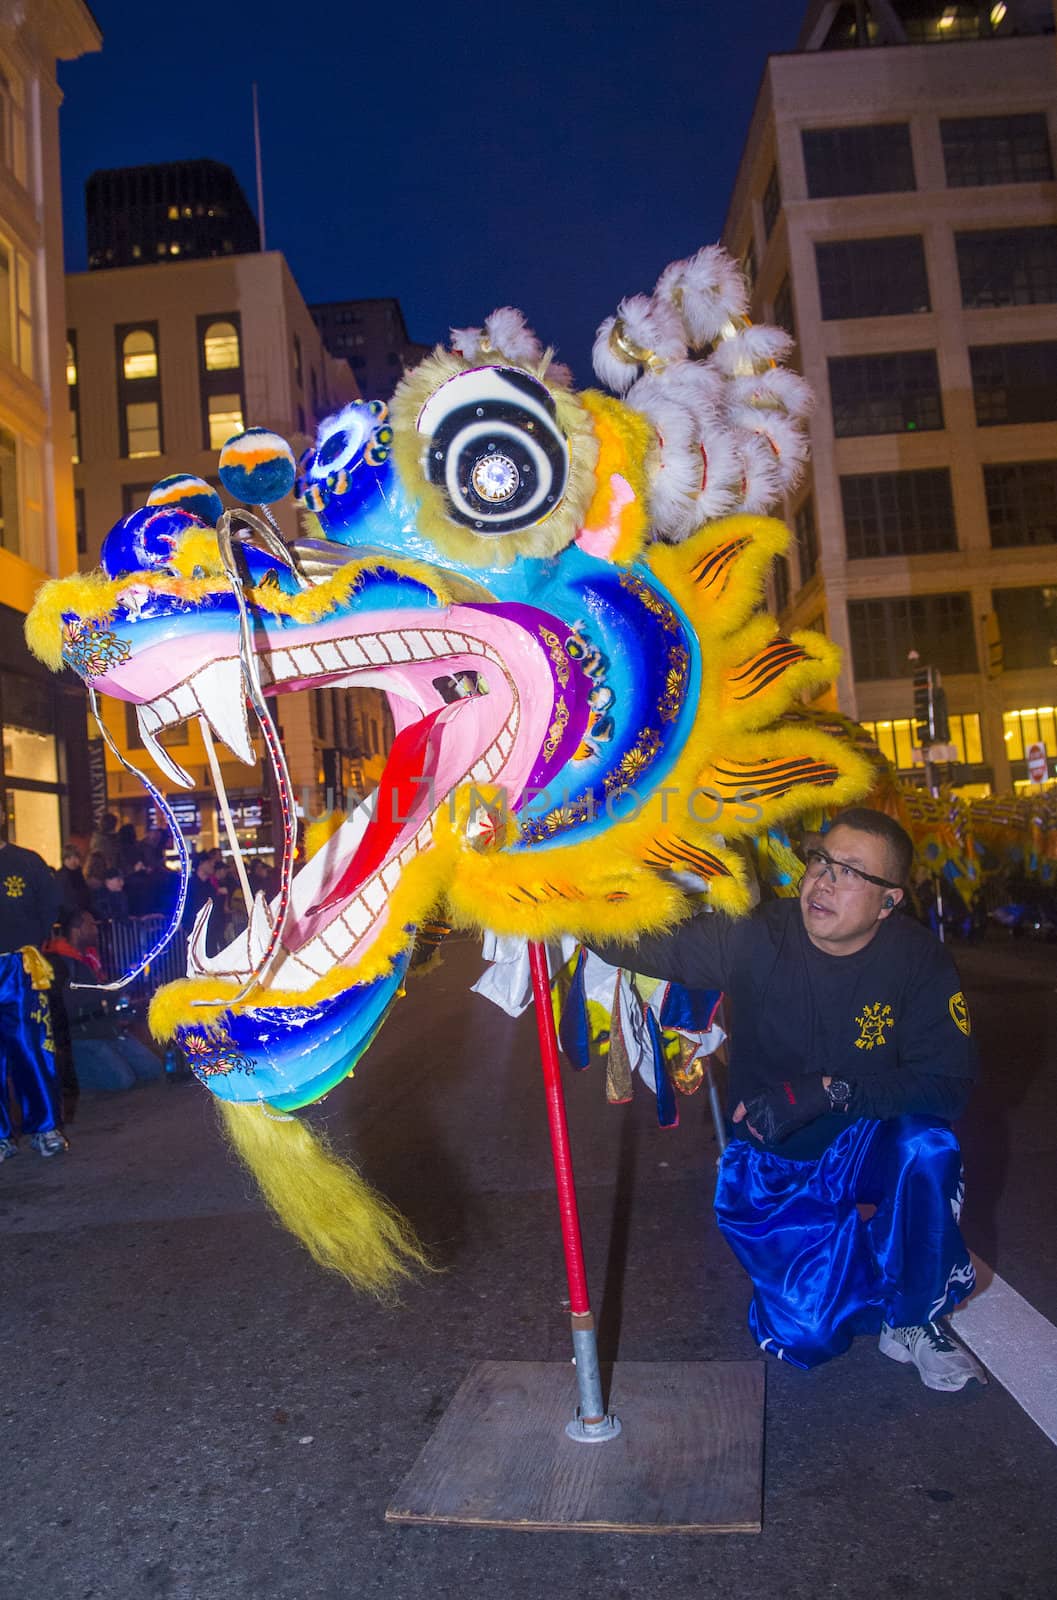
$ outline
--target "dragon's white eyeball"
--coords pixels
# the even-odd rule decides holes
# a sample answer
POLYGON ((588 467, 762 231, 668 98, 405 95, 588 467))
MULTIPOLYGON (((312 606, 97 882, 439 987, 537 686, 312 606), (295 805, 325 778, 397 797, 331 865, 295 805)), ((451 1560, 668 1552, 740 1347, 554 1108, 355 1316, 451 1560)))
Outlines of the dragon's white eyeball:
POLYGON ((445 494, 451 518, 483 536, 517 533, 545 520, 562 503, 569 480, 570 445, 558 422, 553 399, 544 384, 518 369, 486 365, 454 376, 433 393, 418 415, 417 428, 428 440, 422 461, 426 477, 445 494))

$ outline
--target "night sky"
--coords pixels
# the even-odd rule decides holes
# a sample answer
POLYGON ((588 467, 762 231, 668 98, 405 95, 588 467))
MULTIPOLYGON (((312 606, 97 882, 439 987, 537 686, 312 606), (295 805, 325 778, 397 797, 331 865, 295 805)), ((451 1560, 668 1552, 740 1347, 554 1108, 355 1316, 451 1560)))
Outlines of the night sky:
POLYGON ((185 0, 179 7, 143 5, 142 0, 90 0, 104 37, 103 52, 60 66, 67 267, 86 268, 83 183, 94 169, 206 156, 232 165, 254 205, 251 82, 260 86, 267 247, 283 251, 307 301, 397 295, 413 338, 432 343, 505 303, 515 304, 587 384, 593 330, 624 294, 649 289, 666 263, 718 238, 767 54, 793 49, 804 10, 803 0, 594 0, 478 5, 459 0, 368 5, 185 0))

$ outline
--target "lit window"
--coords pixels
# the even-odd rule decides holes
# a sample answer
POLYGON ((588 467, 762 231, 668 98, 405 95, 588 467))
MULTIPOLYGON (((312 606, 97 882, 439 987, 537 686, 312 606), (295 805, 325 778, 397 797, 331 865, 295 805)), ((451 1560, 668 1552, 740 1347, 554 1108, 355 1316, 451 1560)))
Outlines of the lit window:
POLYGON ((174 240, 169 246, 169 255, 176 256, 180 254, 180 244, 174 240))
POLYGON ((173 204, 168 207, 168 216, 169 220, 176 220, 179 216, 179 208, 173 204))
POLYGON ((122 347, 123 371, 126 380, 131 380, 158 377, 158 363, 156 342, 153 335, 147 329, 135 329, 125 336, 122 347))
POLYGON ((32 378, 34 374, 32 271, 29 261, 4 240, 0 240, 0 355, 19 366, 26 376, 32 378))
POLYGON ((1053 705, 1011 711, 1003 715, 1004 737, 1007 757, 1014 762, 1026 759, 1026 748, 1029 744, 1043 742, 1049 755, 1057 753, 1057 730, 1053 705))
POLYGON ((241 397, 238 393, 210 395, 208 400, 209 448, 220 451, 232 436, 245 430, 241 406, 241 397))
POLYGON ((192 209, 189 205, 183 206, 183 214, 184 218, 190 218, 192 215, 192 209))
POLYGON ((131 252, 133 259, 139 260, 142 255, 142 247, 138 244, 133 244, 131 252))
POLYGON ((19 254, 17 258, 17 302, 16 307, 18 363, 25 375, 32 379, 34 375, 32 273, 28 259, 19 254))
POLYGON ((160 418, 158 402, 153 401, 129 402, 125 407, 126 431, 128 446, 127 455, 130 460, 161 454, 160 433, 160 418))
POLYGON ((72 342, 68 339, 66 343, 66 379, 68 386, 72 387, 76 386, 78 379, 76 356, 72 342))
POLYGON ((204 337, 204 353, 206 371, 217 371, 237 369, 241 364, 239 336, 236 328, 231 322, 221 321, 210 324, 207 328, 204 337))
POLYGON ((164 256, 166 252, 166 247, 164 241, 158 241, 156 247, 156 252, 158 256, 164 256))
POLYGON ((5 64, 0 70, 0 164, 7 168, 19 183, 25 186, 27 180, 26 157, 26 118, 23 81, 20 75, 5 64))
MULTIPOLYGON (((910 771, 914 765, 913 753, 915 745, 914 723, 908 718, 861 723, 886 758, 900 771, 910 771)), ((957 760, 964 765, 981 765, 983 760, 979 713, 953 713, 949 715, 950 736, 957 752, 957 760)))

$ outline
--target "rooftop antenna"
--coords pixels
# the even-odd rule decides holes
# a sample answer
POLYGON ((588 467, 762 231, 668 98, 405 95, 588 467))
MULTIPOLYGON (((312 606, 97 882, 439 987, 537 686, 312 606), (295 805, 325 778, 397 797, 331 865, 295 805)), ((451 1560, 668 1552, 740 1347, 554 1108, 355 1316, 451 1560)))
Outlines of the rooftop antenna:
POLYGON ((257 82, 253 81, 252 88, 253 119, 258 221, 261 253, 267 249, 266 240, 260 130, 257 82))

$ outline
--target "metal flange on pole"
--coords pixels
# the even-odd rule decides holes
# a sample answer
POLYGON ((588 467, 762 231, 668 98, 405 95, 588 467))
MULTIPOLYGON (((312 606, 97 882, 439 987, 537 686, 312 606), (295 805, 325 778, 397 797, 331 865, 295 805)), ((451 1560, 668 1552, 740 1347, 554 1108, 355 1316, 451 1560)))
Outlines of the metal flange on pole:
POLYGON ((546 952, 543 943, 530 941, 529 952, 538 1033, 570 1299, 572 1338, 580 1404, 564 1431, 574 1442, 605 1443, 619 1436, 622 1426, 616 1417, 605 1412, 594 1319, 590 1309, 560 1067, 546 952))

